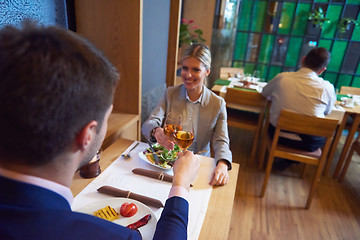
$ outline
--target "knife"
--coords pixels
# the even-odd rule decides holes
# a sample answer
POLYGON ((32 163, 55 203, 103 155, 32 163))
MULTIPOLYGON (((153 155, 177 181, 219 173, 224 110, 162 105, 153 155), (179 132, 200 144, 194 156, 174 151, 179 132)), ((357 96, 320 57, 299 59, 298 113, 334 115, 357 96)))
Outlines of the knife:
POLYGON ((154 158, 156 163, 159 164, 159 162, 160 162, 158 157, 157 154, 156 154, 151 142, 147 140, 146 140, 152 152, 152 154, 154 158))

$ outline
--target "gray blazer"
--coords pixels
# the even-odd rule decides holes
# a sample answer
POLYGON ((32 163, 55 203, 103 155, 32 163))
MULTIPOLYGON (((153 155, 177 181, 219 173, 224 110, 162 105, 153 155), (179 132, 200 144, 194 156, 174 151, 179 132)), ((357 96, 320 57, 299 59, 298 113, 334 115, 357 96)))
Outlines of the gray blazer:
MULTIPOLYGON (((207 151, 201 155, 210 156, 210 142, 214 150, 214 157, 216 162, 221 159, 229 161, 229 168, 231 170, 232 154, 229 148, 229 142, 227 120, 226 105, 224 99, 216 95, 204 86, 197 128, 197 151, 207 151)), ((142 124, 142 134, 148 139, 152 138, 150 137, 151 131, 156 127, 163 127, 166 116, 168 112, 173 111, 180 112, 184 109, 186 109, 186 88, 182 85, 176 86, 167 88, 165 95, 146 121, 142 124)))

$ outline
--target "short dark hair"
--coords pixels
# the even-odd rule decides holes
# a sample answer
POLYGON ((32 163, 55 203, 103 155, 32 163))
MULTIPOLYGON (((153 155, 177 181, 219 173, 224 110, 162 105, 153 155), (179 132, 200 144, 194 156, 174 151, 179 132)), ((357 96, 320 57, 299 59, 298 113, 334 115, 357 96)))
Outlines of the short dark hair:
POLYGON ((322 47, 318 47, 320 48, 315 48, 310 51, 309 52, 305 57, 304 62, 304 67, 306 67, 311 69, 314 71, 318 71, 327 66, 330 60, 330 54, 328 50, 322 47))
POLYGON ((93 120, 97 121, 100 129, 106 111, 112 104, 115 87, 119 78, 116 68, 110 63, 104 55, 85 39, 70 31, 54 26, 39 26, 33 23, 24 23, 20 29, 10 26, 6 26, 0 30, 0 133, 0 160, 5 161, 17 161, 29 165, 41 165, 49 161, 69 147, 83 127, 93 120))

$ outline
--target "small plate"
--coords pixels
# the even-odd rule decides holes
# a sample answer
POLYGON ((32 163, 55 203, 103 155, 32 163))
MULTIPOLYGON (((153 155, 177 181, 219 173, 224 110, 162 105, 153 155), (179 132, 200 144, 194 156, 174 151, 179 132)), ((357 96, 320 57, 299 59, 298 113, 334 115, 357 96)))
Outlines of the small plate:
POLYGON ((169 168, 166 168, 153 163, 149 161, 145 154, 143 152, 139 152, 139 157, 146 162, 158 168, 165 170, 169 170, 173 167, 169 166, 169 168))
POLYGON ((156 229, 157 219, 155 215, 150 208, 142 203, 132 199, 126 198, 107 198, 109 199, 104 199, 90 204, 74 211, 84 213, 91 215, 96 211, 107 206, 114 208, 119 214, 121 205, 126 202, 130 203, 134 203, 138 208, 138 212, 134 216, 130 217, 124 217, 120 215, 119 218, 113 221, 112 222, 120 225, 126 227, 126 226, 135 222, 139 220, 148 214, 151 214, 151 218, 148 223, 144 226, 138 229, 140 232, 144 240, 148 240, 153 239, 154 234, 156 229))

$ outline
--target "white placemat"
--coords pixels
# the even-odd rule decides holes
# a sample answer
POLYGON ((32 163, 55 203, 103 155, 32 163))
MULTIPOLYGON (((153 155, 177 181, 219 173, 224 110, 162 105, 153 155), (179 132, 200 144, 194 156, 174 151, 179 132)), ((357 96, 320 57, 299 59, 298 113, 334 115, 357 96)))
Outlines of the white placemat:
MULTIPOLYGON (((140 159, 138 153, 143 151, 149 146, 144 143, 140 143, 131 153, 131 158, 126 160, 121 157, 119 157, 104 171, 97 177, 75 197, 71 208, 75 211, 90 203, 95 202, 101 199, 111 198, 111 196, 98 193, 97 189, 102 186, 107 185, 118 188, 123 190, 127 190, 150 197, 155 198, 163 202, 164 206, 172 183, 164 182, 158 180, 138 175, 132 173, 132 169, 137 168, 142 168, 157 171, 162 171, 155 167, 140 159)), ((188 239, 198 239, 207 209, 212 190, 212 188, 209 184, 212 171, 215 167, 215 163, 214 159, 202 156, 198 156, 201 164, 198 176, 190 190, 189 199, 189 212, 188 239)), ((163 208, 158 209, 153 207, 150 207, 159 220, 163 208)), ((125 152, 132 148, 138 142, 134 142, 125 152)), ((164 172, 173 175, 172 170, 168 170, 164 172)))

